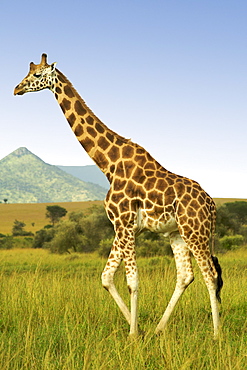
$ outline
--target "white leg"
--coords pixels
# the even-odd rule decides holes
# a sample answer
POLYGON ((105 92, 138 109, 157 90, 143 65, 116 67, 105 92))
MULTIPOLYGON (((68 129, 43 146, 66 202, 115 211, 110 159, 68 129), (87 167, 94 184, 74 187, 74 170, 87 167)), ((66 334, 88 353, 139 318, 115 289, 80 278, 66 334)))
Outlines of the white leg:
POLYGON ((138 276, 134 246, 133 247, 133 248, 129 250, 127 256, 125 253, 124 260, 125 264, 126 272, 127 283, 130 294, 131 313, 130 330, 130 336, 134 336, 138 335, 138 276))
POLYGON ((102 274, 102 284, 105 289, 109 292, 117 304, 126 319, 130 326, 131 319, 131 315, 129 310, 119 294, 114 284, 114 275, 120 264, 122 260, 122 254, 117 251, 114 250, 117 243, 117 236, 114 241, 112 250, 110 254, 106 265, 104 270, 102 274))
POLYGON ((170 237, 171 244, 174 255, 177 271, 177 280, 175 290, 165 311, 162 318, 159 323, 155 331, 156 335, 157 334, 163 331, 179 299, 185 290, 188 286, 194 279, 192 267, 191 262, 190 253, 186 244, 181 237, 179 233, 173 233, 170 237))
POLYGON ((217 339, 219 332, 219 313, 217 301, 216 297, 215 290, 209 292, 210 296, 211 307, 212 311, 212 315, 214 330, 214 338, 217 339))
POLYGON ((196 256, 195 257, 199 266, 206 284, 209 293, 211 306, 213 323, 214 331, 214 338, 216 339, 218 335, 219 331, 219 312, 216 295, 217 277, 217 273, 212 260, 210 253, 208 252, 206 258, 205 257, 201 259, 196 256))
POLYGON ((138 334, 138 316, 137 312, 138 290, 138 277, 135 254, 134 247, 134 237, 132 233, 126 230, 126 235, 125 239, 122 234, 122 238, 121 242, 116 235, 113 245, 108 261, 102 274, 102 284, 110 293, 120 309, 130 326, 130 335, 134 336, 138 334), (124 260, 126 272, 127 283, 130 293, 130 298, 131 310, 129 310, 119 294, 114 284, 114 275, 122 260, 124 260))

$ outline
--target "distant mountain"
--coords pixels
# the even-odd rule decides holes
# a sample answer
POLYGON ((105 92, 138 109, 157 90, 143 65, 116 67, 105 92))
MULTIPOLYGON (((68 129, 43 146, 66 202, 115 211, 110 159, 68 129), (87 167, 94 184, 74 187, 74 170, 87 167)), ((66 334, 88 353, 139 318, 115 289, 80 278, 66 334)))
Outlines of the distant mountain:
POLYGON ((95 184, 85 182, 77 178, 55 166, 47 164, 38 157, 25 148, 21 147, 0 160, 0 202, 7 198, 9 203, 29 203, 60 202, 78 201, 101 200, 105 197, 107 190, 100 186, 95 184))
POLYGON ((110 185, 106 177, 96 165, 89 165, 85 166, 55 166, 66 172, 80 179, 80 180, 97 184, 104 188, 109 189, 110 185))

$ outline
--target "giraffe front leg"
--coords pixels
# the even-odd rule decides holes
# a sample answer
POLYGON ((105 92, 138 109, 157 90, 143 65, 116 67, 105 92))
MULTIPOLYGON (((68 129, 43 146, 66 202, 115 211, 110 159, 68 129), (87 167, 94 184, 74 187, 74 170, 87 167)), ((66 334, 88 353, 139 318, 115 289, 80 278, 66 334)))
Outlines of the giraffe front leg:
POLYGON ((102 284, 105 289, 110 293, 113 298, 129 324, 130 326, 131 320, 131 315, 129 310, 119 294, 115 286, 114 281, 114 275, 120 264, 122 260, 122 254, 118 251, 117 251, 115 246, 117 242, 117 237, 116 237, 113 244, 112 250, 110 254, 106 265, 102 274, 102 284))
POLYGON ((138 274, 136 261, 136 257, 134 247, 134 241, 132 246, 131 244, 129 248, 125 253, 124 258, 125 267, 126 271, 127 284, 130 294, 131 313, 130 328, 130 336, 134 337, 138 335, 138 274))
POLYGON ((131 231, 126 230, 121 233, 121 239, 116 235, 110 255, 108 261, 104 270, 102 274, 102 284, 110 293, 120 309, 130 326, 130 336, 134 337, 138 335, 138 316, 137 312, 138 290, 138 276, 136 263, 136 259, 134 247, 134 237, 131 231), (127 283, 130 294, 130 300, 131 310, 129 310, 119 294, 114 284, 114 275, 122 260, 124 260, 126 272, 127 283))

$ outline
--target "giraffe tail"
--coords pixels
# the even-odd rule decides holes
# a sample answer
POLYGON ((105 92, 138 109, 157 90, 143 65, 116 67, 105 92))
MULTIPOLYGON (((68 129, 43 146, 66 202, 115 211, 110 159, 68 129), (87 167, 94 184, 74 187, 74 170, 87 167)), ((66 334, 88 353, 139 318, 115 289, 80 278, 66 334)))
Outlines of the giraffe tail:
POLYGON ((221 299, 220 294, 221 288, 223 287, 222 270, 220 265, 216 256, 212 256, 212 258, 215 268, 217 272, 217 277, 216 296, 217 300, 221 303, 221 299))
POLYGON ((215 239, 216 219, 216 207, 214 201, 212 201, 211 206, 211 250, 213 263, 215 267, 217 274, 217 280, 216 293, 216 297, 219 302, 221 302, 220 292, 223 286, 222 271, 221 267, 216 256, 214 256, 215 250, 215 239))

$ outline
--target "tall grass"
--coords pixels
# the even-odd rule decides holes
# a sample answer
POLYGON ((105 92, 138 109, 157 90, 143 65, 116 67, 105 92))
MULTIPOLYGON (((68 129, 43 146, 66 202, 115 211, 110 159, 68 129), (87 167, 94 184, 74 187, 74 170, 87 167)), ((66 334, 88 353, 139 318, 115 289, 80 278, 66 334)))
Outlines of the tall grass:
MULTIPOLYGON (((209 300, 205 285, 196 267, 196 281, 187 289, 169 323, 164 335, 156 337, 153 333, 156 326, 174 289, 176 275, 174 261, 170 258, 139 259, 140 285, 139 320, 143 335, 133 342, 128 339, 128 326, 109 294, 101 286, 100 277, 105 261, 93 255, 56 256, 42 250, 10 250, 1 252, 0 257, 0 368, 12 370, 23 369, 41 370, 108 369, 153 369, 247 369, 247 300, 246 293, 247 251, 230 253, 220 258, 224 274, 224 284, 221 312, 222 331, 218 341, 214 342, 209 300)), ((116 284, 127 302, 129 297, 125 282, 124 268, 116 274, 116 284)))

